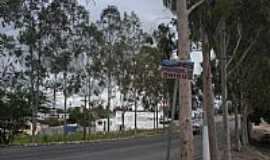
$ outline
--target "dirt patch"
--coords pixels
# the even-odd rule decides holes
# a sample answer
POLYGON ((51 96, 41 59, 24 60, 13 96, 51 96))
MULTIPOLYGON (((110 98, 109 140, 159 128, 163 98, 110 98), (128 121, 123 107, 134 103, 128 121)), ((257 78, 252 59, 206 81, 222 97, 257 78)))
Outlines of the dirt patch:
MULTIPOLYGON (((248 147, 250 148, 243 149, 239 152, 233 151, 232 155, 232 159, 235 160, 270 160, 270 157, 264 154, 255 148, 253 147, 248 147)), ((269 151, 270 153, 270 150, 269 151)))

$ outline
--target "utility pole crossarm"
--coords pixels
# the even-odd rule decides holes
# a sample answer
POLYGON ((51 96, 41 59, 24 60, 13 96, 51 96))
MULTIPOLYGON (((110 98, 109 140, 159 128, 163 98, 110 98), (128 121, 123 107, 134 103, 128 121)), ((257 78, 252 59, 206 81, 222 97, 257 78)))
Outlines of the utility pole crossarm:
POLYGON ((188 15, 190 15, 193 10, 194 10, 205 2, 205 0, 201 0, 199 1, 193 5, 188 9, 188 15))

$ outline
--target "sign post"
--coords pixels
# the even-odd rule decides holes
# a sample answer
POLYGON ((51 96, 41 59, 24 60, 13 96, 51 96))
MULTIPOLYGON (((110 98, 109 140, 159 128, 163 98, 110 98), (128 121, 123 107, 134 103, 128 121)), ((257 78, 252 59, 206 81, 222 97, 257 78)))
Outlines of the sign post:
POLYGON ((181 79, 190 79, 190 81, 193 77, 193 73, 194 63, 190 61, 187 61, 179 60, 175 52, 172 56, 174 58, 170 59, 166 59, 162 60, 160 64, 161 68, 161 76, 166 79, 175 79, 174 90, 173 99, 173 103, 171 113, 171 121, 169 126, 168 135, 168 142, 167 147, 166 160, 169 160, 170 158, 171 142, 172 136, 173 122, 175 118, 176 103, 177 89, 177 88, 181 86, 176 82, 181 79))

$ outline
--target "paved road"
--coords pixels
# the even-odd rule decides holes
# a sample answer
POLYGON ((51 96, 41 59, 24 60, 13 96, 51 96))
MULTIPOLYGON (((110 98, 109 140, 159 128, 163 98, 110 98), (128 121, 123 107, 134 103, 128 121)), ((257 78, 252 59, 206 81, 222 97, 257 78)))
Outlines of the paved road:
MULTIPOLYGON (((87 143, 83 144, 67 144, 63 145, 43 146, 36 147, 16 148, 0 148, 0 160, 165 160, 166 150, 166 137, 162 136, 158 137, 146 138, 142 138, 127 140, 123 140, 112 142, 87 143)), ((200 160, 201 150, 201 136, 195 136, 194 139, 195 143, 194 143, 196 153, 195 158, 196 160, 200 160)), ((172 144, 171 160, 176 160, 177 144, 177 140, 174 136, 172 144)))

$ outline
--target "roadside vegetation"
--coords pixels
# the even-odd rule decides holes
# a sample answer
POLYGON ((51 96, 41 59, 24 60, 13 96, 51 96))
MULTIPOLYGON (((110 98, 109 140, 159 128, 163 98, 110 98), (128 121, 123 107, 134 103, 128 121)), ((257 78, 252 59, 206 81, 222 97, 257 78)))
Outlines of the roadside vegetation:
MULTIPOLYGON (((135 136, 134 134, 134 130, 123 131, 119 132, 118 131, 114 132, 104 132, 106 133, 101 132, 97 133, 87 134, 86 139, 84 139, 83 132, 78 132, 69 134, 65 136, 62 134, 44 135, 40 135, 36 136, 36 144, 61 143, 84 142, 91 142, 109 140, 119 139, 128 138, 145 138, 147 137, 161 135, 165 131, 161 129, 156 129, 158 130, 137 130, 137 132, 135 136)), ((11 145, 22 145, 31 144, 31 136, 27 135, 17 135, 11 145)))

